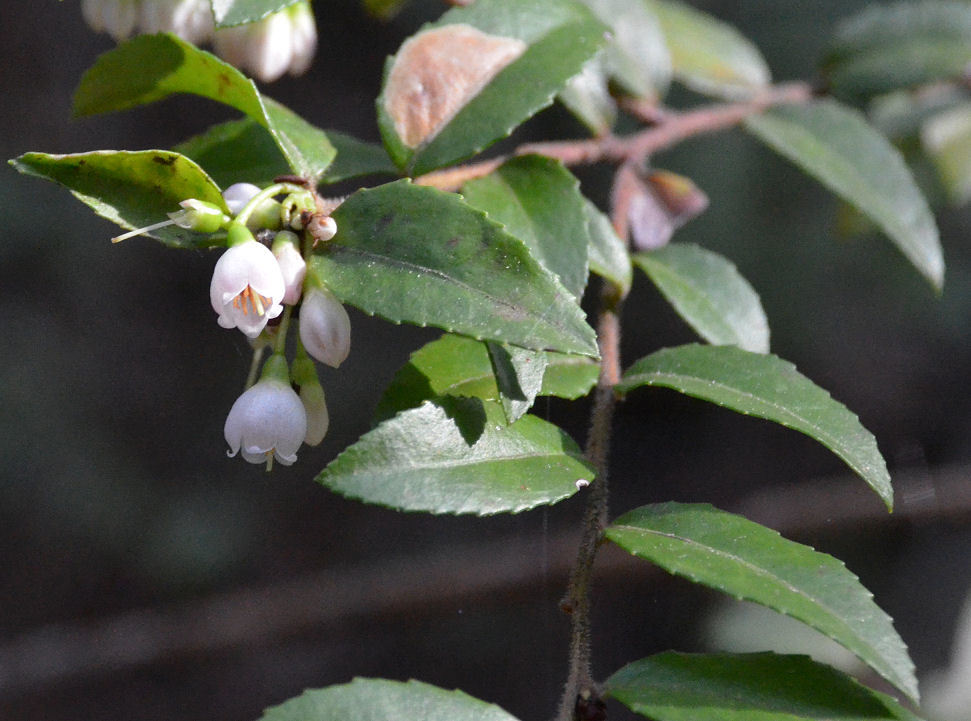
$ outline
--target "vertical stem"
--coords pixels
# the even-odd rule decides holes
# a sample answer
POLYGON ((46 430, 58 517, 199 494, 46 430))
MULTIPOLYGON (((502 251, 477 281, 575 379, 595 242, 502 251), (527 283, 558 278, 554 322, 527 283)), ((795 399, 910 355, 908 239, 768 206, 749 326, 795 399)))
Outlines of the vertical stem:
POLYGON ((622 299, 614 286, 607 284, 603 289, 597 327, 601 359, 601 370, 594 396, 586 450, 587 459, 595 467, 596 476, 588 494, 583 525, 583 533, 567 593, 560 606, 571 615, 571 631, 569 672, 557 716, 557 721, 573 721, 578 702, 588 706, 600 704, 591 671, 590 588, 594 560, 607 522, 608 508, 608 465, 613 414, 616 401, 614 387, 620 376, 620 326, 619 317, 622 299))

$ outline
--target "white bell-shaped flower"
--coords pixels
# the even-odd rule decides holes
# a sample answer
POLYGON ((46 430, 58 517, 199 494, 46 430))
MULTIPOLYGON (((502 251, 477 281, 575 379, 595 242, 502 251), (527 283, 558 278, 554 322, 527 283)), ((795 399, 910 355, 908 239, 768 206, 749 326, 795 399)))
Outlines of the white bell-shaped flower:
POLYGON ((299 322, 299 338, 311 357, 336 369, 347 358, 350 348, 350 322, 346 311, 335 295, 325 288, 312 286, 306 290, 300 311, 299 322))
POLYGON ((234 403, 227 418, 224 429, 225 438, 230 448, 228 455, 232 457, 239 453, 250 463, 270 463, 273 458, 286 466, 295 462, 297 453, 307 434, 307 416, 302 402, 289 383, 280 377, 280 365, 286 378, 286 362, 282 356, 273 356, 268 360, 260 381, 243 393, 234 403))
POLYGON ((230 243, 235 235, 250 238, 230 246, 220 258, 215 267, 210 288, 211 307, 218 313, 218 323, 225 328, 238 328, 250 338, 256 338, 262 331, 269 320, 278 316, 282 311, 282 303, 285 292, 285 282, 277 260, 269 249, 252 238, 242 226, 237 225, 230 228, 230 243))
POLYGON ((294 75, 304 72, 309 66, 316 48, 316 29, 312 12, 308 3, 302 2, 274 13, 254 23, 233 27, 217 29, 212 37, 216 53, 228 62, 249 72, 264 82, 270 82, 277 79, 289 70, 294 75))
POLYGON ((96 32, 106 32, 115 40, 119 42, 129 37, 134 31, 139 13, 139 0, 82 0, 81 7, 83 17, 89 26, 96 32))
POLYGON ((280 231, 275 235, 272 247, 272 251, 278 262, 285 284, 285 293, 282 302, 287 305, 295 305, 299 302, 306 273, 307 264, 299 250, 299 240, 296 234, 290 231, 280 231))
POLYGON ((209 0, 142 0, 139 20, 141 32, 147 34, 163 32, 171 32, 192 43, 199 44, 207 40, 213 32, 213 17, 209 0))

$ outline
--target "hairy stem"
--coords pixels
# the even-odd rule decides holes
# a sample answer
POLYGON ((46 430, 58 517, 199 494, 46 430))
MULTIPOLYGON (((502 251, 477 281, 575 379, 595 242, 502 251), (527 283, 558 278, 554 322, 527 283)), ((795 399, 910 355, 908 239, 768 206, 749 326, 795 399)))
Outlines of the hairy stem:
POLYGON ((608 517, 608 466, 613 413, 616 401, 614 387, 620 378, 620 313, 622 298, 613 286, 607 284, 603 289, 597 327, 601 358, 601 370, 594 396, 586 448, 587 459, 595 467, 596 475, 589 492, 584 516, 582 536, 566 596, 560 606, 571 615, 571 632, 569 670, 556 721, 573 721, 578 703, 598 703, 599 699, 591 670, 590 589, 594 561, 608 517))

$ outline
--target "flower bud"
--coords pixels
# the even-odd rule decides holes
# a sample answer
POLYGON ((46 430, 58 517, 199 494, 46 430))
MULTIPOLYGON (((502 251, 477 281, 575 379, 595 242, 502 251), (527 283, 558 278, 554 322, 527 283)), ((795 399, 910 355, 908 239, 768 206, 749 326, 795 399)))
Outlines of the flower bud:
POLYGON ((230 448, 228 454, 231 458, 240 451, 244 459, 251 463, 271 463, 273 458, 285 465, 291 465, 296 459, 296 454, 307 433, 307 416, 302 402, 290 386, 286 372, 286 362, 282 356, 274 355, 267 361, 260 381, 242 394, 232 406, 224 427, 225 438, 230 448))
POLYGON ((141 4, 140 21, 141 32, 147 34, 163 32, 171 32, 192 43, 199 44, 207 40, 213 31, 213 23, 212 12, 208 0, 143 0, 141 4))
POLYGON ((299 319, 299 334, 301 341, 309 354, 318 361, 335 368, 339 367, 349 354, 350 346, 350 322, 346 311, 334 294, 325 288, 312 286, 305 292, 299 319))
POLYGON ((309 66, 316 48, 316 29, 309 3, 301 2, 272 14, 254 23, 215 30, 213 44, 218 55, 228 62, 249 72, 264 82, 270 82, 277 79, 289 70, 294 75, 304 72, 309 66))
POLYGON ((107 32, 115 41, 120 42, 130 36, 134 31, 138 14, 139 0, 82 0, 81 8, 84 19, 95 32, 107 32))
POLYGON ((304 441, 307 445, 316 446, 320 444, 326 435, 329 427, 329 415, 323 389, 318 381, 300 386, 299 397, 304 407, 307 419, 307 428, 304 441))
POLYGON ((168 213, 169 217, 175 225, 184 228, 206 233, 212 233, 219 230, 231 220, 224 214, 221 208, 212 203, 193 199, 188 199, 180 202, 182 210, 168 213))
POLYGON ((281 231, 276 234, 272 246, 272 251, 278 262, 285 284, 285 293, 282 302, 287 305, 295 305, 299 302, 306 273, 306 263, 299 249, 299 240, 295 233, 288 231, 281 231))
POLYGON ((261 190, 258 186, 250 183, 241 182, 233 184, 224 190, 222 194, 231 214, 234 216, 238 215, 249 201, 253 199, 261 190))

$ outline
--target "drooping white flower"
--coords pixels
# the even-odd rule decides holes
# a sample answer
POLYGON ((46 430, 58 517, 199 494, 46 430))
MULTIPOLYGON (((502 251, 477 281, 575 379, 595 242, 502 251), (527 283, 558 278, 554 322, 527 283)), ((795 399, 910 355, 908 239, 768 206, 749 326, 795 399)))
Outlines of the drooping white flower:
POLYGON ((237 215, 261 190, 258 186, 250 183, 241 182, 231 185, 223 191, 222 195, 230 211, 233 216, 237 215))
POLYGON ((312 12, 308 3, 302 2, 272 14, 254 23, 233 27, 216 29, 213 36, 215 52, 228 62, 250 73, 265 82, 272 82, 289 70, 294 75, 304 72, 309 66, 316 48, 316 29, 312 12))
POLYGON ((285 284, 285 293, 282 302, 287 305, 295 305, 299 302, 306 273, 307 264, 299 250, 299 239, 295 233, 283 230, 277 233, 272 244, 272 251, 278 262, 285 284))
POLYGON ((213 32, 213 19, 209 0, 142 0, 139 20, 141 32, 147 34, 163 32, 171 32, 192 43, 199 44, 207 40, 213 32))
POLYGON ((307 418, 307 429, 304 441, 307 445, 316 446, 321 443, 329 428, 329 415, 323 389, 319 382, 303 384, 300 388, 299 397, 304 407, 307 418))
POLYGON ((95 32, 106 32, 115 40, 119 42, 127 38, 133 33, 139 13, 140 0, 82 0, 81 8, 84 19, 95 32))
POLYGON ((310 356, 327 365, 336 368, 347 358, 350 348, 350 322, 346 311, 338 299, 327 289, 320 287, 309 287, 305 293, 299 316, 299 333, 300 339, 310 356))
POLYGON ((223 328, 238 328, 250 338, 256 338, 270 320, 282 313, 282 302, 285 292, 285 282, 278 263, 270 250, 251 238, 230 246, 220 258, 215 267, 210 288, 210 298, 213 309, 219 314, 218 321, 223 328))
POLYGON ((307 418, 303 403, 289 384, 274 377, 264 377, 241 395, 234 403, 227 418, 224 429, 225 438, 230 448, 228 455, 232 457, 239 453, 250 463, 269 463, 272 458, 287 466, 295 462, 297 452, 307 433, 307 418))

